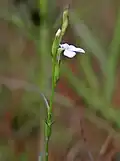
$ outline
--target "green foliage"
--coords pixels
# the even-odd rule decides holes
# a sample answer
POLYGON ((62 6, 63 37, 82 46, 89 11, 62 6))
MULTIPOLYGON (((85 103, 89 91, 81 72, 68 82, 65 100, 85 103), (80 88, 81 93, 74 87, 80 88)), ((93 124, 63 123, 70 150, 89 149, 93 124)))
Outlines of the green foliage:
POLYGON ((27 161, 28 159, 27 155, 28 154, 25 153, 21 154, 21 155, 19 159, 21 161, 27 161))
MULTIPOLYGON (((68 79, 71 86, 76 91, 78 95, 83 97, 87 103, 89 108, 100 112, 105 119, 109 122, 115 123, 118 128, 120 127, 120 120, 119 118, 120 114, 120 110, 115 110, 113 105, 111 103, 115 85, 117 66, 119 58, 120 28, 120 10, 118 13, 114 35, 108 51, 106 51, 100 44, 97 39, 86 25, 79 18, 75 13, 75 11, 71 11, 70 16, 70 21, 72 26, 75 33, 81 40, 81 42, 86 49, 86 55, 79 57, 78 61, 80 69, 84 74, 84 78, 77 78, 71 71, 65 63, 61 67, 63 76, 68 79), (102 75, 102 80, 99 80, 98 74, 94 72, 91 61, 91 57, 95 57, 98 61, 101 70, 99 74, 102 75)), ((62 33, 58 39, 57 44, 55 38, 55 43, 52 47, 53 35, 56 30, 53 21, 57 18, 52 15, 56 15, 55 7, 56 7, 55 1, 42 0, 38 0, 38 5, 39 11, 44 20, 40 26, 36 27, 32 24, 30 20, 27 20, 25 15, 25 19, 15 12, 9 13, 5 19, 13 23, 22 30, 23 30, 28 39, 31 39, 35 45, 37 58, 39 63, 37 64, 38 70, 34 71, 35 73, 35 78, 32 79, 33 82, 38 85, 40 90, 43 92, 47 91, 48 87, 51 91, 50 82, 52 76, 52 72, 54 72, 53 79, 53 86, 50 105, 50 111, 48 111, 48 115, 49 114, 46 126, 47 137, 50 137, 51 133, 52 117, 51 119, 53 100, 55 91, 54 90, 55 86, 54 86, 60 75, 60 64, 56 64, 54 61, 56 60, 55 58, 52 62, 51 55, 51 47, 52 49, 52 56, 56 55, 58 51, 58 47, 65 32, 68 24, 68 11, 66 10, 63 15, 63 21, 61 29, 62 33), (51 71, 52 67, 52 63, 53 63, 55 70, 51 71), (54 75, 56 79, 54 80, 54 75)), ((46 108, 44 103, 40 95, 36 93, 32 92, 26 92, 23 96, 20 110, 18 113, 19 117, 15 120, 14 125, 18 132, 22 126, 22 133, 26 131, 26 133, 30 132, 32 127, 39 126, 40 120, 45 117, 46 108), (28 126, 29 123, 30 129, 28 126), (31 126, 31 122, 33 123, 31 126)), ((1 116, 6 110, 7 104, 11 98, 11 91, 4 86, 2 86, 0 96, 0 103, 1 107, 0 112, 1 116)), ((52 136, 55 138, 59 138, 60 136, 57 132, 52 136)), ((66 101, 60 101, 58 96, 57 101, 66 103, 66 101)), ((63 136, 65 132, 61 130, 63 136)), ((27 160, 24 156, 22 160, 27 160)))
POLYGON ((9 160, 10 161, 16 161, 16 159, 12 150, 12 149, 9 148, 9 146, 2 144, 0 144, 0 160, 5 161, 9 160))
POLYGON ((34 132, 36 132, 35 129, 38 131, 39 131, 42 125, 42 123, 45 118, 46 109, 46 105, 43 99, 40 94, 32 91, 33 92, 27 92, 25 91, 22 97, 22 98, 19 109, 17 111, 12 123, 12 127, 16 136, 23 137, 29 136, 34 132))
POLYGON ((12 96, 12 94, 10 90, 4 85, 1 85, 0 90, 0 117, 4 117, 4 115, 7 111, 9 108, 9 104, 11 100, 12 96))
POLYGON ((89 107, 95 110, 95 111, 99 110, 104 117, 104 118, 110 122, 115 123, 118 129, 120 126, 120 118, 119 120, 120 111, 115 109, 113 105, 111 105, 112 97, 114 91, 116 74, 116 68, 119 56, 119 45, 120 41, 119 34, 120 23, 119 12, 116 26, 113 39, 110 46, 110 50, 107 57, 106 51, 102 48, 94 37, 90 30, 87 27, 78 17, 75 13, 75 11, 70 13, 70 17, 71 23, 75 32, 76 35, 80 37, 82 42, 90 52, 87 52, 84 56, 79 58, 80 70, 82 70, 82 72, 84 72, 85 77, 80 79, 75 76, 66 65, 64 66, 62 71, 64 76, 67 78, 73 88, 78 94, 78 95, 83 97, 89 105, 89 107), (101 70, 99 74, 99 75, 102 73, 103 78, 101 78, 101 81, 92 68, 91 63, 90 54, 91 54, 96 57, 99 63, 101 70))
POLYGON ((114 90, 115 83, 116 77, 117 67, 119 60, 120 56, 119 58, 120 54, 120 35, 119 37, 120 31, 120 11, 119 9, 117 17, 117 21, 115 27, 113 38, 109 48, 108 54, 109 52, 108 59, 106 65, 106 69, 105 67, 106 71, 105 79, 104 92, 105 98, 110 102, 112 99, 113 94, 114 90))

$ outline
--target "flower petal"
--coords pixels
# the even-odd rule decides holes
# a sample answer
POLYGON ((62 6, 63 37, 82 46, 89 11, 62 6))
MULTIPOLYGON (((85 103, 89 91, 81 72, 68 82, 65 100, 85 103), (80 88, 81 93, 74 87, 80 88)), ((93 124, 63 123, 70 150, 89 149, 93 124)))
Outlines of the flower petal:
POLYGON ((76 52, 78 52, 85 53, 85 52, 82 48, 78 48, 72 45, 69 45, 69 50, 76 52))
POLYGON ((85 51, 81 48, 76 48, 76 52, 85 53, 85 51))
POLYGON ((76 47, 72 45, 69 45, 69 50, 74 51, 76 51, 76 47))
POLYGON ((75 52, 69 50, 65 50, 63 54, 69 58, 73 58, 76 54, 75 52))
POLYGON ((60 47, 66 50, 67 49, 69 48, 69 45, 66 43, 62 44, 60 44, 60 47))

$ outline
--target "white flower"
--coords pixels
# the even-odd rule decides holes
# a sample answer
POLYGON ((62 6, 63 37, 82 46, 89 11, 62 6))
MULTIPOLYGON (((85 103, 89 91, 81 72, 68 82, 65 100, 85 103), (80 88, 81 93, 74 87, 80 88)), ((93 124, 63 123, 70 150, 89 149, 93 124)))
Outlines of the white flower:
POLYGON ((62 44, 60 44, 60 49, 61 47, 64 51, 63 54, 69 58, 73 58, 76 54, 77 53, 85 53, 85 52, 82 48, 78 48, 72 45, 69 45, 66 43, 62 44))

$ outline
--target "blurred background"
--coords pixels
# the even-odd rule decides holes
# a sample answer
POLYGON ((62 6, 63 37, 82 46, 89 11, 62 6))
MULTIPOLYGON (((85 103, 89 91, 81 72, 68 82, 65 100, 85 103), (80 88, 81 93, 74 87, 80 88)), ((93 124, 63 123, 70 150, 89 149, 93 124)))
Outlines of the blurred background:
POLYGON ((34 0, 0 0, 0 161, 38 161, 38 157, 42 155, 44 141, 43 137, 44 131, 43 127, 46 116, 46 108, 40 92, 44 93, 49 101, 51 90, 51 47, 54 36, 58 28, 60 28, 63 10, 68 3, 70 5, 69 16, 69 25, 66 33, 62 41, 82 48, 87 52, 83 55, 78 55, 73 59, 63 58, 61 69, 61 75, 55 93, 53 112, 53 118, 55 121, 53 125, 52 135, 50 143, 50 153, 49 157, 50 161, 99 161, 116 161, 120 160, 120 136, 119 132, 120 122, 120 113, 119 109, 120 101, 120 72, 119 58, 120 48, 120 2, 117 0, 76 0, 72 1, 68 0, 63 1, 55 0, 48 1, 47 7, 44 9, 44 1, 40 0, 41 4, 39 8, 39 2, 34 0), (45 12, 44 16, 40 13, 45 12), (46 25, 44 26, 44 21, 46 25))

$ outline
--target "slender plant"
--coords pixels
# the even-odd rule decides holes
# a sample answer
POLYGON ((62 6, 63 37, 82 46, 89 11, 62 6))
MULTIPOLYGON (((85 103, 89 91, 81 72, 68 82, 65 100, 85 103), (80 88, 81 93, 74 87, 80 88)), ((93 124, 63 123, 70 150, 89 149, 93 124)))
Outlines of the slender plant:
MULTIPOLYGON (((45 132, 44 136, 45 140, 45 152, 44 159, 41 154, 39 160, 45 159, 43 160, 48 161, 49 157, 49 143, 52 132, 52 128, 53 120, 52 116, 53 112, 53 107, 55 91, 56 86, 58 81, 60 77, 61 56, 61 54, 69 58, 73 58, 77 53, 85 53, 84 49, 78 48, 72 45, 68 45, 67 43, 61 44, 62 39, 65 33, 68 26, 68 20, 69 22, 68 15, 68 7, 64 9, 62 18, 62 22, 61 26, 57 31, 54 38, 51 50, 52 64, 52 87, 51 91, 50 102, 48 103, 46 98, 43 93, 40 93, 40 94, 43 98, 46 104, 47 108, 47 114, 44 126, 45 132)), ((23 21, 16 16, 12 15, 12 17, 11 19, 13 23, 17 25, 17 27, 24 29, 26 32, 28 37, 32 39, 35 44, 36 49, 38 54, 40 55, 41 65, 41 72, 40 77, 42 74, 42 77, 46 79, 43 80, 42 78, 41 84, 43 85, 40 86, 44 88, 45 81, 47 81, 48 76, 45 75, 49 75, 48 74, 46 70, 46 65, 44 60, 46 60, 47 56, 51 56, 49 55, 46 56, 49 50, 49 33, 47 21, 47 9, 48 3, 47 5, 47 0, 41 0, 40 2, 39 0, 40 15, 45 18, 45 20, 41 25, 39 29, 39 34, 37 38, 36 35, 36 34, 31 31, 32 29, 32 27, 28 26, 26 27, 23 21)), ((27 160, 25 156, 26 155, 22 155, 22 160, 27 160)))
POLYGON ((68 26, 68 8, 66 8, 63 13, 63 17, 61 29, 58 29, 57 34, 56 32, 55 38, 53 42, 52 49, 52 82, 52 91, 50 99, 50 102, 47 109, 47 118, 45 122, 45 161, 48 161, 49 151, 49 141, 51 136, 52 130, 53 119, 52 118, 53 108, 54 96, 55 92, 55 88, 60 76, 60 71, 61 59, 61 55, 62 53, 69 58, 73 58, 76 54, 77 53, 85 53, 84 49, 78 48, 72 45, 68 45, 67 43, 63 44, 60 44, 68 26))
POLYGON ((52 51, 52 91, 50 99, 50 103, 47 109, 47 118, 45 122, 45 161, 48 161, 49 147, 48 148, 50 138, 51 136, 53 120, 52 119, 52 113, 53 105, 55 90, 56 85, 59 78, 60 70, 60 57, 59 57, 62 51, 63 50, 59 49, 59 45, 68 25, 68 9, 66 9, 63 14, 63 20, 62 29, 59 29, 56 34, 55 37, 54 42, 53 40, 52 51))

